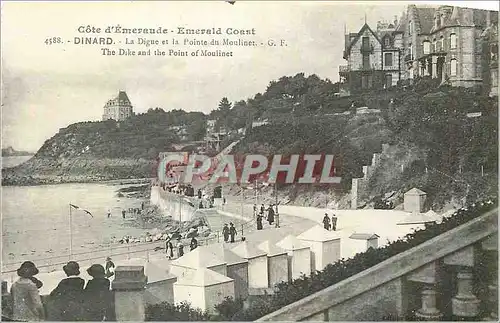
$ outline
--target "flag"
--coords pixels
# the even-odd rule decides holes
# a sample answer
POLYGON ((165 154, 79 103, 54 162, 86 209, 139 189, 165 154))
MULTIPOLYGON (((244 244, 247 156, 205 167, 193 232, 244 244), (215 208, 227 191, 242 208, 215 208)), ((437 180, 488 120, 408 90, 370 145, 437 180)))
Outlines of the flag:
POLYGON ((70 207, 71 207, 77 210, 81 210, 86 213, 90 215, 92 218, 93 216, 90 211, 83 209, 75 205, 71 204, 70 203, 70 207))

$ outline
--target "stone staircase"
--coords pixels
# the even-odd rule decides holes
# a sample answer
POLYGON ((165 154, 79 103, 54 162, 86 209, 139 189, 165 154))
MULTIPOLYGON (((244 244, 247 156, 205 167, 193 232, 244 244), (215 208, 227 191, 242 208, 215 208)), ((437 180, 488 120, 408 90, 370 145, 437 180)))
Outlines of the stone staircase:
POLYGON ((428 320, 432 321, 481 320, 498 321, 498 208, 495 209, 404 252, 403 252, 351 277, 263 317, 258 321, 349 321, 428 320))

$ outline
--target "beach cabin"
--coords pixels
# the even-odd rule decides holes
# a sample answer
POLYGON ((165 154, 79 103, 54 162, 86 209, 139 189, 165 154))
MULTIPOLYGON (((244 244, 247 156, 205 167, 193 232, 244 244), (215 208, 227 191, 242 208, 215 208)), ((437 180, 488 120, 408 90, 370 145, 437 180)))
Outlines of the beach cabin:
POLYGON ((204 246, 200 248, 206 248, 217 254, 217 256, 224 260, 227 264, 227 277, 234 279, 235 293, 236 298, 246 299, 248 296, 248 287, 249 283, 248 272, 248 260, 242 258, 226 247, 221 243, 217 243, 204 246))
POLYGON ((288 281, 288 255, 287 251, 277 246, 269 241, 265 241, 260 244, 257 247, 267 253, 268 261, 268 273, 269 287, 273 287, 277 284, 288 281))
POLYGON ((227 263, 218 255, 209 249, 200 247, 198 247, 172 262, 171 267, 172 267, 171 272, 175 274, 178 274, 183 271, 187 268, 195 269, 202 268, 206 268, 214 271, 222 275, 227 276, 227 263))
POLYGON ((415 212, 419 213, 424 212, 424 207, 426 199, 426 193, 421 190, 416 188, 412 188, 412 189, 405 193, 404 196, 404 211, 409 212, 415 212))
POLYGON ((337 233, 329 231, 318 225, 316 225, 296 237, 310 247, 312 255, 311 262, 311 270, 323 270, 328 264, 333 263, 340 259, 341 246, 340 245, 341 240, 339 235, 337 233))
POLYGON ((308 245, 302 242, 292 235, 288 235, 283 239, 279 241, 276 245, 281 248, 287 251, 288 255, 288 279, 291 280, 298 278, 303 274, 307 276, 311 275, 311 251, 308 245))
POLYGON ((148 262, 143 259, 132 259, 120 261, 120 265, 129 266, 144 266, 144 272, 148 279, 144 296, 145 305, 151 305, 158 304, 163 302, 174 303, 174 296, 173 285, 177 280, 177 276, 170 272, 170 266, 169 264, 170 260, 166 259, 159 259, 148 262))
POLYGON ((227 297, 235 298, 234 289, 234 280, 209 269, 200 268, 193 271, 185 271, 182 275, 178 276, 178 280, 174 285, 174 293, 175 303, 188 302, 194 307, 210 313, 215 313, 215 305, 219 304, 227 297))
POLYGON ((268 272, 268 260, 266 252, 249 243, 246 241, 240 243, 235 247, 230 250, 240 257, 246 259, 248 262, 248 283, 249 288, 267 288, 269 283, 268 272))
POLYGON ((350 241, 348 242, 355 245, 358 252, 364 252, 371 248, 377 249, 378 247, 378 239, 380 238, 377 234, 373 233, 354 233, 349 236, 350 241))

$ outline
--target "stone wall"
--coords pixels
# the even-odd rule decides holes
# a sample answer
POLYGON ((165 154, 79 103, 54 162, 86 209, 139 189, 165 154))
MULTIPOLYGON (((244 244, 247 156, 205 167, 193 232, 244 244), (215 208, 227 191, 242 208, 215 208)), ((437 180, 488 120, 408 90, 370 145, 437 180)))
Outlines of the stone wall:
POLYGON ((352 178, 351 199, 351 208, 356 210, 359 206, 359 203, 363 198, 366 193, 367 186, 371 176, 376 168, 380 163, 383 154, 385 154, 389 148, 389 144, 382 144, 382 153, 373 153, 372 161, 370 165, 363 166, 363 170, 364 176, 361 178, 352 178))

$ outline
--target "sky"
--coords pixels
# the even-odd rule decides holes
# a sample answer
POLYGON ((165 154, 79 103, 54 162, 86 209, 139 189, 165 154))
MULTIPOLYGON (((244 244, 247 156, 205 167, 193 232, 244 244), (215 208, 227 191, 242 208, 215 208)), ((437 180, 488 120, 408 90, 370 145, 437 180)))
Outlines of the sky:
MULTIPOLYGON (((359 31, 366 17, 368 24, 375 26, 378 20, 392 21, 404 11, 406 2, 367 2, 354 5, 350 2, 294 1, 238 1, 233 5, 219 1, 185 1, 69 2, 2 2, 1 23, 2 75, 2 147, 12 146, 18 150, 35 151, 60 129, 76 122, 101 120, 105 102, 116 96, 119 90, 126 90, 137 114, 156 107, 166 110, 181 109, 208 113, 216 107, 223 96, 233 102, 247 99, 265 90, 270 81, 302 72, 328 78, 334 82, 338 80, 338 66, 346 64, 342 57, 344 42, 344 28, 351 32, 359 31), (227 58, 213 57, 184 57, 152 56, 146 57, 102 56, 99 45, 47 45, 43 42, 50 37, 60 37, 66 41, 85 35, 77 32, 78 27, 90 25, 102 28, 118 24, 130 28, 153 28, 162 27, 172 29, 181 26, 192 28, 206 28, 213 27, 246 29, 255 28, 257 35, 241 37, 266 43, 269 39, 286 40, 288 47, 233 48, 234 57, 227 58)), ((498 4, 474 2, 471 7, 498 9, 498 4)), ((148 39, 172 39, 173 33, 166 36, 149 36, 148 39)), ((185 37, 178 35, 179 41, 185 37)), ((465 1, 459 5, 467 6, 465 1)))

